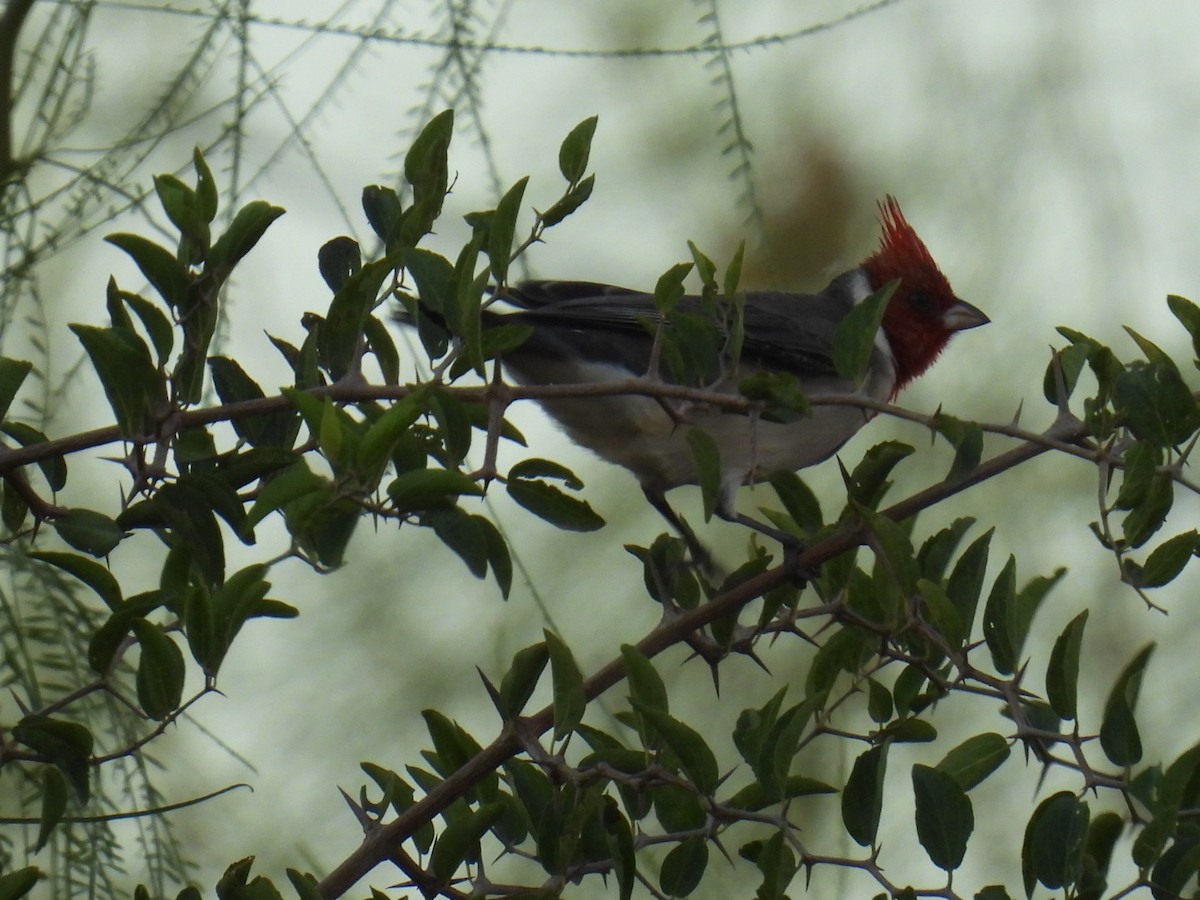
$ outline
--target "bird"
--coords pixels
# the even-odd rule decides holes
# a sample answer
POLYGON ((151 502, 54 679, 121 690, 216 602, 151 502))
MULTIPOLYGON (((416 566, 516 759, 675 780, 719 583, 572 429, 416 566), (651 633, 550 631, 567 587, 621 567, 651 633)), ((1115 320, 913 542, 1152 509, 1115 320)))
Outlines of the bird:
MULTIPOLYGON (((838 275, 816 294, 753 289, 744 293, 744 334, 739 357, 712 382, 691 385, 736 395, 742 379, 759 372, 791 374, 806 395, 853 395, 888 402, 932 365, 955 333, 990 322, 980 309, 957 297, 926 246, 906 219, 894 196, 878 202, 881 231, 879 247, 856 267, 838 275), (854 306, 894 281, 898 282, 886 308, 864 378, 857 384, 839 374, 832 358, 836 327, 854 306)), ((796 471, 819 463, 835 454, 874 414, 853 405, 813 405, 811 414, 785 422, 729 412, 702 402, 622 394, 605 396, 543 397, 538 402, 574 442, 633 473, 648 501, 685 540, 695 562, 711 568, 711 555, 669 503, 665 492, 701 480, 687 432, 698 427, 712 439, 719 453, 720 485, 715 512, 723 519, 740 522, 783 541, 796 539, 736 511, 734 501, 738 488, 781 470, 796 471)), ((670 315, 664 321, 651 293, 591 281, 523 281, 496 294, 512 311, 485 310, 484 327, 515 323, 529 326, 530 334, 518 347, 504 351, 499 360, 512 379, 522 385, 588 385, 642 378, 674 385, 682 382, 664 361, 658 327, 673 328, 670 315)), ((720 331, 728 327, 699 296, 683 296, 674 311, 709 322, 720 331)))

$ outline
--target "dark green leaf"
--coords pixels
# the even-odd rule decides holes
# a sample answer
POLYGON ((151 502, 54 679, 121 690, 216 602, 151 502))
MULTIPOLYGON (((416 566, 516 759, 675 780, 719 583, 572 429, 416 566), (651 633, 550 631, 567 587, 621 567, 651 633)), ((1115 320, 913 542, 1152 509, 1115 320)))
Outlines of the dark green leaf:
POLYGON ((604 520, 596 513, 587 502, 568 496, 556 487, 539 480, 513 479, 505 485, 509 496, 520 505, 560 529, 584 532, 597 530, 605 524, 604 520))
POLYGON ((132 627, 141 650, 136 679, 138 699, 143 710, 150 718, 161 721, 166 718, 178 708, 181 701, 185 675, 185 667, 182 654, 175 642, 157 625, 142 619, 132 621, 132 627))
POLYGON ((560 145, 558 162, 560 171, 567 182, 573 185, 580 181, 587 169, 591 145, 598 121, 598 116, 592 116, 585 119, 573 128, 560 145))
POLYGON ((978 424, 963 421, 943 413, 939 413, 934 417, 933 428, 943 436, 955 451, 955 456, 951 467, 944 480, 949 483, 958 482, 976 469, 982 456, 983 442, 982 430, 978 424))
POLYGON ((556 225, 576 211, 580 206, 590 198, 594 188, 595 176, 591 174, 579 183, 571 187, 561 198, 540 214, 543 227, 548 228, 556 225))
POLYGON ((438 837, 429 858, 429 867, 437 882, 443 888, 449 885, 455 873, 464 861, 477 859, 479 853, 478 844, 483 835, 497 823, 506 810, 504 803, 489 803, 448 824, 438 837))
POLYGON ((912 446, 896 441, 886 441, 871 447, 856 467, 847 481, 847 488, 851 499, 864 506, 875 510, 891 484, 888 477, 897 464, 915 452, 912 446))
MULTIPOLYGON (((65 812, 68 798, 66 781, 60 769, 48 766, 43 768, 41 789, 41 810, 38 836, 34 852, 39 852, 44 848, 54 829, 61 821, 65 812)), ((0 879, 0 899, 10 895, 4 893, 3 879, 0 879)), ((18 893, 10 896, 21 896, 18 893)))
POLYGON ((672 849, 664 859, 660 871, 659 881, 661 890, 670 897, 681 897, 688 896, 698 887, 707 866, 709 854, 706 840, 698 835, 686 838, 672 849))
POLYGON ((7 416, 11 403, 26 377, 32 369, 32 363, 22 360, 15 360, 0 356, 0 420, 7 416))
POLYGON ((854 306, 838 325, 833 338, 832 353, 834 365, 839 375, 857 384, 865 377, 873 354, 877 352, 875 342, 886 308, 899 282, 891 282, 854 306))
POLYGON ((165 385, 144 341, 133 332, 122 328, 103 328, 71 323, 70 328, 78 336, 96 371, 124 438, 141 437, 149 430, 156 410, 166 399, 165 385))
POLYGON ((573 490, 579 490, 584 486, 582 481, 569 469, 556 462, 544 459, 530 458, 516 463, 509 471, 508 479, 550 478, 563 481, 566 486, 573 490))
MULTIPOLYGON (((67 478, 67 467, 64 456, 59 455, 40 460, 38 465, 52 491, 59 491, 65 486, 67 478)), ((45 434, 24 423, 18 422, 5 422, 0 425, 0 431, 11 437, 22 446, 30 446, 42 443, 47 443, 48 439, 45 434)))
POLYGON ((363 348, 363 336, 367 321, 378 300, 378 294, 384 281, 395 268, 395 261, 391 256, 368 263, 343 279, 332 299, 318 338, 318 356, 321 365, 335 381, 349 374, 363 348))
POLYGON ((685 435, 690 449, 702 492, 705 522, 710 520, 718 504, 721 490, 721 470, 719 450, 715 441, 705 432, 697 428, 690 428, 685 435))
POLYGON ((1117 376, 1113 389, 1113 404, 1118 413, 1122 415, 1130 431, 1138 438, 1162 447, 1176 446, 1187 440, 1200 425, 1200 408, 1172 362, 1165 359, 1148 363, 1135 362, 1117 376))
POLYGON ((447 505, 453 497, 461 495, 483 495, 483 489, 468 476, 460 472, 442 469, 420 469, 399 474, 386 489, 398 509, 406 512, 426 509, 447 505))
POLYGON ((1001 735, 994 733, 983 733, 968 739, 951 750, 946 755, 937 765, 936 769, 951 777, 963 791, 968 791, 981 782, 1006 761, 1011 751, 1010 743, 1001 735))
POLYGON ((861 846, 868 847, 874 843, 877 833, 882 809, 883 791, 886 766, 887 743, 868 749, 856 759, 842 795, 842 818, 848 834, 861 846))
POLYGON ((205 221, 211 223, 215 217, 219 207, 219 198, 214 178, 200 148, 195 146, 193 154, 193 164, 197 178, 196 194, 200 211, 205 221))
POLYGON ((1174 498, 1173 483, 1169 475, 1165 473, 1157 473, 1150 478, 1144 495, 1140 497, 1122 522, 1122 529, 1126 543, 1131 547, 1140 547, 1160 529, 1172 507, 1174 498))
POLYGON ((1026 828, 1022 857, 1022 864, 1027 894, 1032 894, 1034 879, 1052 890, 1073 885, 1081 874, 1084 840, 1088 829, 1089 807, 1069 792, 1063 791, 1050 796, 1037 807, 1026 828))
POLYGON ((622 644, 620 650, 631 699, 645 707, 654 709, 665 713, 669 712, 669 699, 665 684, 649 659, 642 654, 636 647, 628 644, 622 644))
POLYGON ((471 574, 478 578, 483 578, 487 575, 488 546, 480 524, 485 519, 469 515, 456 506, 426 510, 421 516, 421 524, 431 527, 440 539, 463 560, 471 574))
POLYGON ((501 680, 499 691, 503 707, 503 714, 507 717, 514 717, 520 714, 533 693, 549 658, 549 653, 545 642, 540 642, 523 649, 514 654, 512 664, 501 680))
POLYGON ((392 187, 377 185, 369 185, 363 188, 361 200, 363 209, 369 224, 377 236, 384 242, 386 249, 391 250, 393 240, 398 231, 402 216, 402 206, 396 191, 392 187))
POLYGON ((190 280, 187 266, 178 260, 173 252, 138 235, 123 233, 107 235, 105 240, 124 251, 131 257, 142 273, 170 308, 174 308, 183 303, 190 280))
POLYGON ((496 283, 503 286, 506 282, 516 225, 528 177, 524 177, 515 183, 504 195, 498 203, 489 224, 486 250, 489 258, 491 271, 496 283))
POLYGON ((587 701, 583 691, 583 676, 568 646, 554 632, 543 630, 550 661, 553 687, 554 735, 556 741, 564 739, 576 729, 586 709, 587 701))
POLYGON ((347 236, 338 236, 328 241, 318 249, 318 266, 320 273, 330 290, 336 293, 362 268, 362 256, 358 242, 347 236))
POLYGON ((405 247, 412 247, 431 229, 434 222, 440 214, 449 183, 448 149, 452 137, 454 116, 453 110, 445 110, 430 120, 414 141, 405 159, 404 176, 413 189, 413 205, 404 211, 397 243, 405 247))
POLYGON ((46 551, 33 551, 29 556, 65 571, 81 581, 93 590, 104 602, 110 610, 115 610, 122 602, 122 592, 118 581, 105 566, 91 559, 71 553, 46 551))
POLYGON ((1174 580, 1200 548, 1200 535, 1194 529, 1168 539, 1150 554, 1134 581, 1135 586, 1143 588, 1161 587, 1174 580))
POLYGON ((93 738, 89 729, 80 724, 53 717, 37 715, 26 715, 10 731, 12 739, 38 753, 60 769, 82 804, 87 804, 89 797, 90 758, 93 746, 93 738))
POLYGON ((1057 715, 1064 720, 1076 719, 1077 713, 1077 699, 1081 643, 1089 612, 1086 608, 1066 626, 1055 642, 1048 664, 1046 678, 1047 699, 1057 715))
POLYGON ((940 770, 921 765, 913 765, 912 774, 915 803, 915 817, 917 836, 933 863, 948 872, 958 868, 964 858, 967 842, 974 828, 974 820, 972 804, 963 789, 952 776, 940 770))
POLYGON ((52 523, 59 536, 74 549, 98 557, 106 556, 125 536, 124 530, 111 518, 97 511, 85 509, 71 509, 53 519, 52 523))
POLYGON ((1106 702, 1100 732, 1100 742, 1105 754, 1114 765, 1125 766, 1133 765, 1141 760, 1142 746, 1134 714, 1144 671, 1154 649, 1154 644, 1148 644, 1138 652, 1117 678, 1106 702))
POLYGON ((209 268, 218 272, 220 282, 256 244, 274 221, 286 211, 261 200, 248 203, 237 212, 228 228, 214 243, 209 254, 209 268))
POLYGON ((206 216, 199 197, 195 191, 173 175, 164 174, 154 176, 155 189, 161 204, 168 217, 184 236, 195 243, 196 256, 201 258, 209 240, 209 220, 206 216))
POLYGON ((34 866, 28 866, 0 875, 0 900, 16 900, 27 895, 42 877, 42 872, 34 866))
POLYGON ((971 634, 976 615, 977 607, 983 584, 989 555, 990 542, 995 529, 990 529, 971 543, 963 553, 956 564, 946 585, 946 593, 958 614, 964 629, 964 638, 971 634))
POLYGON ((802 533, 813 534, 823 526, 823 517, 819 502, 815 495, 803 480, 793 471, 780 471, 770 475, 768 480, 788 513, 799 527, 802 533))
POLYGON ((644 716, 679 760, 684 772, 702 794, 711 795, 718 785, 719 775, 716 759, 702 736, 688 725, 672 717, 664 711, 633 701, 634 709, 644 716))

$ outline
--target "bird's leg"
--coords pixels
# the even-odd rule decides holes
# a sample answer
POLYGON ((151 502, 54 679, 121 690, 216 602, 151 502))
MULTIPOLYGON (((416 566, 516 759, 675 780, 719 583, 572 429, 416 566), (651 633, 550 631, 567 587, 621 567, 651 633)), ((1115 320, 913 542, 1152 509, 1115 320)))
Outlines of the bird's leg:
POLYGON ((667 501, 662 490, 642 485, 643 492, 648 501, 682 538, 687 545, 693 560, 698 567, 707 574, 712 575, 718 571, 710 553, 683 518, 677 514, 667 501))

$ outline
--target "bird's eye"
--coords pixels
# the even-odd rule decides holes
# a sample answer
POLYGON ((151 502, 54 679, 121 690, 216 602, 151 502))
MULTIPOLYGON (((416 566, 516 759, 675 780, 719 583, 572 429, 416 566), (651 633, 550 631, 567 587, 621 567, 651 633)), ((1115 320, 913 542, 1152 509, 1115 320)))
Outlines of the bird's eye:
POLYGON ((908 301, 910 308, 917 313, 924 314, 930 313, 933 309, 934 305, 932 297, 929 294, 922 291, 915 291, 909 294, 908 301))

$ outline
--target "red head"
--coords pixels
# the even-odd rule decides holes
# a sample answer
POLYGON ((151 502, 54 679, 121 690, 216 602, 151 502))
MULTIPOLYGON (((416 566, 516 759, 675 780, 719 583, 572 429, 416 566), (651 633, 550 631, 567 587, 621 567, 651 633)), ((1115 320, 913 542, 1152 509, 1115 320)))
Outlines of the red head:
POLYGON ((883 229, 879 249, 861 264, 874 291, 898 278, 900 282, 885 313, 882 327, 894 353, 897 369, 897 380, 893 395, 928 368, 940 353, 954 332, 988 323, 987 316, 971 305, 957 298, 923 242, 906 220, 895 198, 889 195, 879 205, 883 229))

